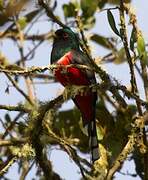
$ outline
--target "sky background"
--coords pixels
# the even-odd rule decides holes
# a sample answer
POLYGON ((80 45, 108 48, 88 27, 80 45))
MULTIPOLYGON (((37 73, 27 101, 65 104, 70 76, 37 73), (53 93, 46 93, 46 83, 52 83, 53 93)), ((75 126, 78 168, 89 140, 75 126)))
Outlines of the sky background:
MULTIPOLYGON (((78 180, 81 176, 77 167, 69 158, 66 153, 59 150, 56 150, 49 152, 49 157, 53 163, 54 170, 60 174, 63 179, 68 180, 78 180)), ((148 13, 148 6, 145 0, 133 0, 132 3, 135 9, 137 16, 139 27, 142 31, 147 43, 148 41, 148 34, 147 29, 148 25, 147 21, 148 13)), ((103 67, 109 74, 117 79, 124 85, 129 85, 129 80, 127 74, 129 74, 129 70, 127 64, 125 63, 121 65, 117 65, 111 64, 103 65, 103 67)), ((40 100, 44 101, 48 99, 53 99, 62 92, 63 87, 59 84, 50 84, 42 85, 43 84, 36 86, 36 93, 40 100)), ((28 62, 27 65, 30 66, 34 65, 39 66, 43 66, 48 64, 49 62, 52 43, 50 42, 46 42, 37 50, 33 61, 28 62)), ((20 95, 16 92, 14 88, 11 88, 11 93, 9 94, 4 93, 4 87, 8 87, 7 86, 8 81, 3 79, 5 79, 4 75, 0 74, 0 81, 1 79, 0 88, 0 94, 1 104, 7 104, 14 105, 20 101, 20 95)), ((106 11, 96 14, 97 18, 97 22, 95 28, 91 31, 107 36, 114 35, 110 28, 107 20, 106 11)), ((19 52, 17 52, 13 42, 9 40, 4 40, 6 41, 0 42, 0 47, 3 53, 13 62, 14 60, 19 59, 19 52)), ((44 21, 40 21, 42 22, 37 23, 33 29, 31 33, 39 31, 41 34, 50 30, 49 23, 44 21)), ((93 52, 94 57, 106 55, 107 51, 99 46, 95 46, 94 44, 91 44, 93 52)), ((19 179, 17 172, 17 168, 15 163, 9 170, 7 177, 11 180, 15 180, 19 179)), ((134 163, 126 161, 121 171, 126 173, 129 169, 130 173, 134 173, 134 163)), ((65 2, 70 2, 66 0, 58 0, 58 7, 55 13, 61 17, 62 15, 62 11, 60 8, 61 4, 65 2)), ((63 104, 62 109, 66 109, 72 107, 73 105, 71 101, 63 104)), ((32 170, 27 176, 26 180, 30 180, 34 176, 35 170, 32 170)), ((125 176, 121 175, 122 174, 117 173, 115 180, 125 180, 125 176)), ((129 176, 126 178, 129 180, 140 180, 140 177, 133 178, 129 176)), ((4 115, 5 111, 0 110, 0 116, 4 115)), ((23 84, 24 84, 22 79, 21 87, 24 88, 23 84)), ((137 83, 141 83, 140 78, 139 78, 137 83)), ((58 27, 58 25, 54 25, 56 30, 58 27)), ((116 13, 113 14, 117 17, 119 15, 116 13)), ((140 90, 143 95, 142 87, 140 90)), ((42 18, 47 20, 47 17, 42 18)), ((30 44, 27 45, 30 46, 30 44)), ((35 169, 35 167, 32 168, 35 169)))

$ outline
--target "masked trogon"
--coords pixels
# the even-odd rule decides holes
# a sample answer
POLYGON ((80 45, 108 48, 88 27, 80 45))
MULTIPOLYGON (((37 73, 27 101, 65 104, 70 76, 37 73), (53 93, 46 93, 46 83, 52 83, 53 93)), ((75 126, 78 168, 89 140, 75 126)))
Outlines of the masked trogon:
MULTIPOLYGON (((87 57, 80 49, 80 45, 79 40, 77 34, 73 32, 70 28, 64 28, 56 31, 53 43, 53 46, 51 54, 51 64, 64 65, 76 64, 80 65, 84 65, 91 66, 87 57)), ((90 90, 87 91, 82 94, 77 94, 73 99, 74 102, 80 111, 82 115, 83 124, 84 126, 87 130, 89 138, 91 154, 92 160, 93 162, 99 158, 98 146, 98 142, 96 128, 95 113, 97 96, 96 92, 93 92, 90 90)), ((96 83, 94 72, 90 70, 86 70, 74 67, 70 67, 66 68, 66 73, 62 70, 62 66, 61 66, 54 71, 55 78, 64 86, 73 85, 83 85, 88 86, 96 83)))

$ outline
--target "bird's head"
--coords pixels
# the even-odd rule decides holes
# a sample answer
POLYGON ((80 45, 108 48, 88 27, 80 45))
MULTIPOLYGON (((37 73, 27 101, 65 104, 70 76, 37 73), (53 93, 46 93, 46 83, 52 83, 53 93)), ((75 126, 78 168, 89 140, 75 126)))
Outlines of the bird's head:
POLYGON ((55 62, 56 61, 69 51, 74 50, 79 50, 79 39, 77 34, 73 32, 70 28, 61 28, 63 29, 58 29, 55 33, 54 37, 52 53, 51 54, 51 63, 55 62))
POLYGON ((60 43, 64 44, 65 48, 67 46, 72 48, 75 49, 79 49, 79 42, 78 35, 75 33, 69 28, 61 28, 63 29, 59 29, 55 32, 54 43, 52 44, 62 44, 60 43))

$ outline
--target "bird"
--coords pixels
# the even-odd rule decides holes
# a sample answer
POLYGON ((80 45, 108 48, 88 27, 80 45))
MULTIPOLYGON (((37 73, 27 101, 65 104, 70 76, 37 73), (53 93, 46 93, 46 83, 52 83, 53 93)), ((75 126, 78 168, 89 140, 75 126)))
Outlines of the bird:
MULTIPOLYGON (((54 37, 52 49, 51 54, 51 64, 53 64, 60 65, 54 71, 54 75, 57 81, 59 81, 64 87, 67 86, 73 85, 82 86, 89 86, 96 83, 95 73, 91 70, 78 68, 78 67, 70 66, 66 68, 66 74, 64 70, 63 72, 62 66, 66 67, 68 65, 86 65, 90 67, 90 62, 88 58, 82 50, 81 51, 80 44, 80 40, 77 33, 73 32, 70 28, 66 27, 67 28, 63 28, 56 30, 54 37)), ((96 110, 97 92, 93 92, 89 89, 88 91, 83 93, 84 94, 78 94, 73 98, 72 99, 74 103, 80 111, 82 116, 83 125, 86 130, 89 137, 89 144, 91 155, 91 160, 93 163, 100 158, 98 144, 98 142, 96 126, 96 110)))

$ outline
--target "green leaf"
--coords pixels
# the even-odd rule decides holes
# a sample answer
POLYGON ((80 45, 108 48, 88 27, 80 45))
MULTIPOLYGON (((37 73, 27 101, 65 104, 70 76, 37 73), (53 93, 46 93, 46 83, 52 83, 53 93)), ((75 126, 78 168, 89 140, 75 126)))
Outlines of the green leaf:
POLYGON ((105 131, 101 125, 97 124, 97 136, 99 141, 102 140, 103 140, 105 133, 105 131))
POLYGON ((126 55, 124 47, 121 48, 114 51, 112 51, 112 53, 108 55, 105 57, 104 56, 103 62, 108 63, 113 63, 117 65, 119 65, 127 61, 126 55))
POLYGON ((18 22, 22 30, 23 29, 24 29, 28 23, 30 23, 33 19, 39 12, 39 10, 35 10, 31 12, 25 15, 26 16, 19 17, 18 22))
POLYGON ((83 28, 86 30, 88 30, 92 28, 95 24, 96 20, 94 16, 90 16, 92 17, 84 18, 82 20, 83 24, 83 28))
POLYGON ((107 10, 107 15, 108 21, 110 25, 110 26, 114 33, 120 37, 120 34, 116 26, 116 25, 112 12, 109 10, 107 10))
POLYGON ((25 28, 27 24, 27 18, 25 17, 21 17, 18 19, 18 23, 20 26, 21 30, 25 28))
POLYGON ((135 44, 137 40, 136 35, 136 31, 134 27, 133 27, 130 39, 130 48, 133 52, 134 50, 134 44, 135 44))
POLYGON ((141 57, 142 55, 145 51, 145 42, 143 37, 142 34, 138 34, 137 43, 137 48, 139 56, 141 57))
POLYGON ((139 57, 143 62, 143 63, 148 64, 148 58, 146 50, 145 43, 144 39, 141 33, 139 33, 137 39, 137 49, 139 57))
POLYGON ((98 4, 98 0, 92 0, 94 1, 90 0, 81 0, 81 8, 83 12, 83 16, 86 18, 92 16, 93 16, 93 15, 95 12, 97 8, 98 4))
POLYGON ((25 15, 26 16, 19 17, 18 22, 22 30, 26 27, 28 23, 29 23, 34 19, 32 18, 36 18, 35 17, 39 12, 39 10, 35 10, 31 12, 25 15))
POLYGON ((4 7, 3 6, 3 0, 0 0, 0 11, 2 11, 4 7))
POLYGON ((115 59, 114 63, 118 65, 118 64, 122 64, 123 63, 127 60, 125 50, 123 46, 120 50, 119 49, 115 55, 116 58, 115 59))
POLYGON ((41 11, 39 10, 35 10, 31 12, 24 16, 28 19, 27 20, 28 23, 32 21, 35 16, 41 11))
POLYGON ((91 36, 91 40, 104 47, 110 49, 110 47, 111 47, 109 42, 109 38, 107 38, 103 36, 97 34, 93 34, 93 36, 91 36))
POLYGON ((100 0, 98 3, 99 10, 100 9, 102 9, 105 5, 107 2, 107 0, 100 0))
POLYGON ((7 112, 5 115, 5 119, 7 123, 11 122, 11 118, 9 114, 7 112))
POLYGON ((65 4, 63 5, 63 9, 65 17, 74 17, 76 14, 75 10, 76 8, 74 4, 70 2, 69 4, 65 4))

